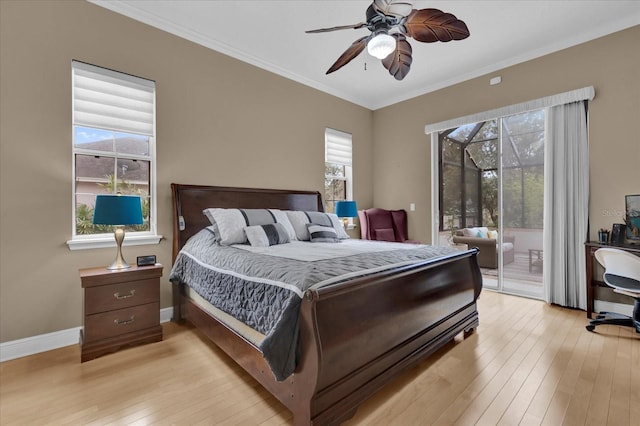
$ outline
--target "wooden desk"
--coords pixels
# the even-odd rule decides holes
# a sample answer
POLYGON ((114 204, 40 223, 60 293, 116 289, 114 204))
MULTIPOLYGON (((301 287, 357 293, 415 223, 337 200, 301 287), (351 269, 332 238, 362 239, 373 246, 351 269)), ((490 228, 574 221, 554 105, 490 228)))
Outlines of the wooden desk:
POLYGON ((640 245, 625 244, 603 243, 592 241, 585 243, 586 265, 586 277, 587 299, 587 317, 591 319, 594 307, 594 286, 606 286, 605 282, 594 280, 594 271, 593 273, 594 263, 598 263, 594 259, 594 252, 601 248, 613 248, 633 253, 640 256, 640 245))

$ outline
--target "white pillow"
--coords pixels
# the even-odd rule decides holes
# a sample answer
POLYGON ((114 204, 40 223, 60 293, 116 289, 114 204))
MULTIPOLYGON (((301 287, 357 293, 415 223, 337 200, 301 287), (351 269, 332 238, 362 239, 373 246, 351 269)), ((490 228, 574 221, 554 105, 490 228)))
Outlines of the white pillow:
POLYGON ((248 226, 263 225, 275 223, 281 223, 288 233, 290 240, 296 240, 296 234, 284 211, 273 209, 236 209, 210 208, 203 211, 212 224, 217 225, 220 237, 220 244, 226 245, 247 243, 247 237, 244 228, 248 226))
POLYGON ((486 227, 474 227, 470 228, 465 228, 462 230, 465 237, 470 237, 487 238, 488 228, 486 227))
POLYGON ((214 235, 214 242, 219 243, 220 239, 220 234, 217 225, 214 224, 205 228, 214 235))
POLYGON ((271 224, 250 226, 244 228, 248 240, 253 247, 266 247, 274 245, 289 243, 290 241, 290 237, 288 232, 284 226, 280 223, 275 223, 271 224))
POLYGON ((498 231, 496 230, 489 230, 487 233, 487 238, 494 239, 498 240, 498 231))
POLYGON ((310 237, 306 224, 313 223, 334 228, 338 239, 348 239, 350 238, 344 229, 342 222, 334 213, 327 213, 311 211, 285 211, 295 232, 297 239, 301 241, 310 241, 310 237))
POLYGON ((463 228, 462 230, 463 236, 468 237, 475 237, 477 233, 477 231, 475 231, 475 228, 463 228))

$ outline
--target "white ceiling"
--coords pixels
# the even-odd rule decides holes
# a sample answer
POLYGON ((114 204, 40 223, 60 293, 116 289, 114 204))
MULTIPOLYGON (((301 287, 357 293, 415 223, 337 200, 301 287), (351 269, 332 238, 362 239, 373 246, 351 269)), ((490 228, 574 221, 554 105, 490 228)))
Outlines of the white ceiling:
POLYGON ((101 6, 259 67, 373 110, 426 93, 630 27, 640 24, 640 1, 553 0, 481 1, 415 1, 414 9, 435 8, 454 14, 466 23, 472 35, 468 39, 446 43, 421 43, 409 38, 413 51, 413 62, 409 74, 401 81, 396 81, 379 62, 365 51, 341 69, 327 76, 326 71, 352 42, 369 33, 366 28, 357 30, 350 29, 320 34, 305 34, 305 30, 363 22, 370 0, 338 1, 320 0, 281 1, 249 0, 224 1, 186 0, 88 0, 101 6))

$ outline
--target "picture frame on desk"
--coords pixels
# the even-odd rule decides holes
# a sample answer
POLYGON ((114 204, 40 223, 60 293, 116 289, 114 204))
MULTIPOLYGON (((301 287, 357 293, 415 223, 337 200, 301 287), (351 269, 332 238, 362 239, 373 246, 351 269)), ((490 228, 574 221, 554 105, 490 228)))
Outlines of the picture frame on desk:
POLYGON ((626 231, 626 225, 618 223, 612 224, 611 243, 616 244, 624 244, 626 231))
POLYGON ((626 240, 631 244, 640 244, 640 195, 625 195, 626 214, 625 218, 626 226, 626 240))

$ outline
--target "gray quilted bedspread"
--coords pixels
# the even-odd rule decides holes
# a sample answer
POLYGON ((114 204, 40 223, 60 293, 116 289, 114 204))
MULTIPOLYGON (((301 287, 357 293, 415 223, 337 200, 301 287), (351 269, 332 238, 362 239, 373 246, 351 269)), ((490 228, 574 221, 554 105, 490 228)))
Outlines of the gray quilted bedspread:
MULTIPOLYGON (((232 246, 222 246, 215 243, 213 234, 206 230, 202 230, 187 242, 178 256, 170 274, 170 281, 186 284, 217 308, 231 315, 266 336, 259 347, 278 381, 286 379, 295 369, 298 345, 299 311, 303 293, 311 287, 324 285, 372 273, 393 266, 438 258, 459 252, 451 248, 420 245, 410 249, 406 248, 356 254, 344 257, 310 261, 255 253, 232 246)), ((312 250, 317 243, 297 243, 308 245, 312 250)))

